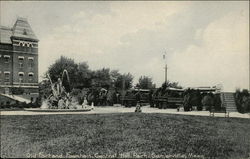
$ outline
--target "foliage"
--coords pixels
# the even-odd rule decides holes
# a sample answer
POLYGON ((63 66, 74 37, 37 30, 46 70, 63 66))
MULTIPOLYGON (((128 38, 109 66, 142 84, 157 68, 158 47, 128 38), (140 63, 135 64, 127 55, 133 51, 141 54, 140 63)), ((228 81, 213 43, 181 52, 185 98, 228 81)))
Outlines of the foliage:
MULTIPOLYGON (((161 96, 165 96, 163 95, 167 93, 167 89, 168 87, 175 88, 179 88, 177 89, 183 88, 177 84, 179 83, 177 82, 171 82, 167 81, 169 82, 164 82, 161 87, 158 88, 155 93, 156 96, 160 95, 161 96)), ((179 96, 175 93, 170 94, 177 97, 179 96)))
POLYGON ((192 107, 192 106, 196 106, 198 110, 202 110, 201 98, 202 100, 201 94, 199 90, 189 89, 187 89, 184 93, 184 109, 185 111, 189 111, 192 107))
POLYGON ((181 86, 180 86, 178 82, 174 82, 166 81, 168 82, 164 82, 162 85, 163 90, 164 88, 168 87, 180 89, 183 87, 181 86))
POLYGON ((112 81, 112 84, 114 84, 117 80, 119 77, 120 75, 121 77, 121 75, 118 70, 111 70, 110 73, 110 77, 112 81))
POLYGON ((24 93, 24 89, 20 87, 12 87, 11 90, 12 94, 16 95, 20 95, 24 93))
POLYGON ((235 93, 235 98, 237 109, 240 113, 243 113, 250 112, 250 97, 249 93, 247 89, 243 89, 241 92, 238 88, 235 93))
MULTIPOLYGON (((190 103, 192 106, 196 106, 201 107, 202 103, 201 105, 201 94, 199 90, 193 90, 191 93, 191 99, 190 103)), ((202 111, 202 108, 201 109, 202 111)))
POLYGON ((70 94, 72 97, 77 99, 78 104, 82 104, 84 100, 84 97, 85 91, 83 91, 80 89, 75 88, 71 90, 73 91, 70 92, 70 94))
POLYGON ((99 87, 108 89, 111 85, 112 80, 111 82, 110 71, 110 69, 106 68, 104 68, 99 70, 93 71, 91 84, 92 86, 97 88, 99 87))
POLYGON ((184 111, 190 111, 190 110, 192 107, 190 103, 190 101, 191 95, 187 93, 188 94, 184 95, 183 103, 184 109, 184 111))
POLYGON ((214 99, 212 94, 211 93, 206 95, 205 95, 202 100, 202 105, 206 107, 206 110, 211 110, 211 108, 214 104, 214 99))
POLYGON ((220 94, 215 94, 214 97, 214 106, 215 110, 219 111, 220 110, 222 109, 221 104, 220 94))
POLYGON ((152 81, 152 78, 145 76, 141 76, 139 79, 138 84, 137 82, 136 86, 142 89, 150 89, 155 88, 155 86, 152 81))
MULTIPOLYGON (((69 83, 65 82, 67 80, 65 75, 62 80, 64 86, 67 85, 70 87, 70 90, 74 88, 82 89, 84 88, 88 88, 92 87, 94 89, 106 88, 107 89, 114 87, 118 89, 128 89, 132 87, 133 80, 133 76, 129 73, 121 75, 118 70, 111 70, 108 68, 104 68, 97 70, 93 70, 95 71, 90 70, 88 65, 86 62, 82 62, 78 64, 73 61, 75 60, 62 56, 61 55, 60 59, 56 60, 55 63, 50 66, 46 74, 49 74, 51 79, 53 83, 58 81, 58 78, 62 78, 62 74, 64 69, 68 71, 69 77, 69 83)), ((49 92, 49 82, 41 82, 40 84, 41 92, 45 94, 47 94, 43 92, 49 92), (43 91, 42 89, 47 89, 43 91)))
POLYGON ((42 98, 47 98, 52 92, 50 82, 49 80, 43 80, 43 81, 39 83, 39 96, 42 98))
POLYGON ((80 88, 89 87, 91 84, 92 71, 89 68, 88 64, 86 62, 82 62, 78 64, 78 68, 77 81, 77 86, 75 87, 82 89, 80 88))
POLYGON ((120 75, 115 82, 115 86, 116 88, 121 90, 123 89, 128 90, 126 89, 132 88, 133 78, 133 76, 129 73, 121 75, 120 75))
POLYGON ((62 56, 61 57, 61 58, 57 60, 56 61, 53 65, 50 66, 47 72, 50 76, 51 79, 53 83, 57 81, 58 81, 59 77, 61 80, 62 76, 63 70, 66 69, 69 75, 69 79, 71 84, 76 84, 77 82, 78 76, 77 78, 78 72, 78 65, 73 61, 75 60, 62 56))

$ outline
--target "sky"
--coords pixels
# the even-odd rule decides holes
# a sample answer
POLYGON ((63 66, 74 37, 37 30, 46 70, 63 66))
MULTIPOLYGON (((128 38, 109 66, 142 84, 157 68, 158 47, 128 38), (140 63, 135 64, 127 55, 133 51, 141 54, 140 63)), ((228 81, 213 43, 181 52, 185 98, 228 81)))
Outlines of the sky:
POLYGON ((165 1, 139 1, 135 2, 131 1, 91 1, 23 1, 0 1, 1 7, 0 25, 12 27, 17 17, 19 16, 27 18, 32 28, 39 40, 39 70, 40 80, 51 64, 62 55, 72 58, 77 62, 87 62, 92 70, 100 69, 104 67, 112 69, 117 69, 122 73, 130 72, 134 77, 134 83, 137 83, 140 76, 150 76, 156 84, 156 86, 160 86, 165 80, 164 69, 165 63, 167 63, 168 69, 168 80, 177 82, 184 87, 193 87, 222 85, 224 91, 233 91, 237 88, 249 88, 249 1, 165 1), (166 60, 163 59, 163 54, 166 54, 166 60))

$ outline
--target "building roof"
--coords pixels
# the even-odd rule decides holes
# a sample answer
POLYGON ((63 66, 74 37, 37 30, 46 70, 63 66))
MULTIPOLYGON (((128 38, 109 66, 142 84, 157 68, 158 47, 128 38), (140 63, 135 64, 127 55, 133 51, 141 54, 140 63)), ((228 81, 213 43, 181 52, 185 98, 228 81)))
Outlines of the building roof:
POLYGON ((10 36, 11 38, 12 35, 12 29, 4 26, 0 26, 0 43, 11 44, 12 44, 10 36))
POLYGON ((24 18, 18 17, 15 24, 14 23, 13 30, 13 36, 16 37, 35 40, 37 41, 38 40, 36 36, 30 26, 26 18, 24 18))
POLYGON ((18 17, 13 27, 13 28, 6 27, 4 26, 0 26, 0 43, 12 44, 11 39, 11 37, 19 38, 23 39, 27 39, 31 40, 38 41, 38 40, 27 20, 28 19, 24 18, 18 17))

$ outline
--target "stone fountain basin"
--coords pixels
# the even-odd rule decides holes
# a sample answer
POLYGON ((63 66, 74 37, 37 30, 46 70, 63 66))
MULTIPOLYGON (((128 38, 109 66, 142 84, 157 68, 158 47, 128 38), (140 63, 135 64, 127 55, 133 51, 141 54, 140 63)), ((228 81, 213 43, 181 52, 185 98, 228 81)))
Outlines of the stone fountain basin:
POLYGON ((91 111, 91 108, 87 108, 75 109, 48 109, 34 108, 28 108, 24 110, 26 110, 26 111, 41 112, 82 112, 91 111))

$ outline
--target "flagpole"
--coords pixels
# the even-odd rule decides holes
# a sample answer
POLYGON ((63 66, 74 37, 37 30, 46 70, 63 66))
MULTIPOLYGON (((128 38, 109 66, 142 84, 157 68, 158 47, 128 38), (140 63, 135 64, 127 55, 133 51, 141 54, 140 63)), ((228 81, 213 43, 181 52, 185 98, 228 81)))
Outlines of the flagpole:
POLYGON ((167 84, 167 64, 165 64, 165 81, 167 84))
POLYGON ((167 83, 167 68, 166 55, 166 50, 163 56, 164 61, 165 59, 164 63, 165 61, 165 68, 164 66, 165 70, 165 83, 167 83))

